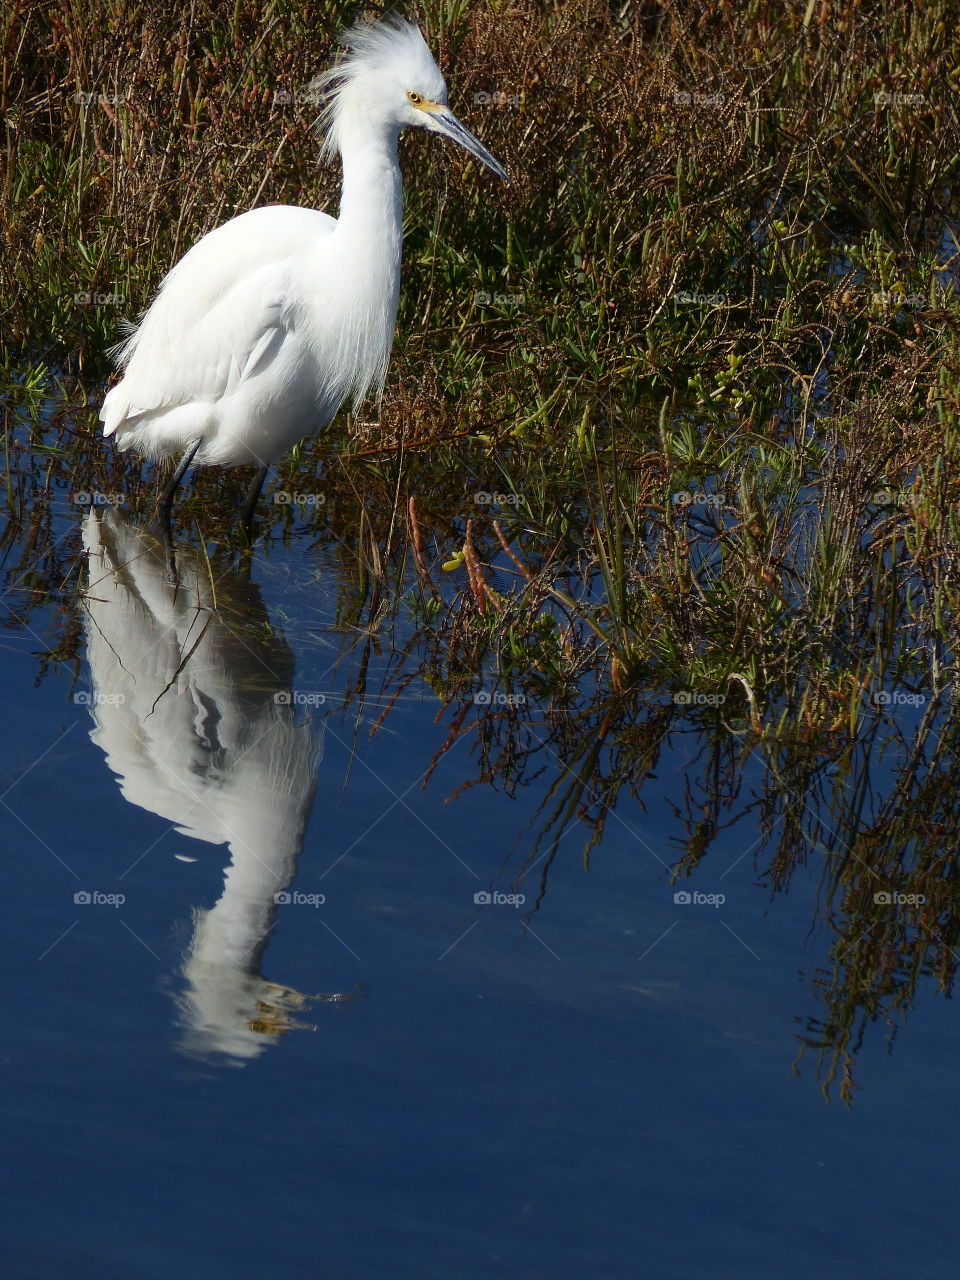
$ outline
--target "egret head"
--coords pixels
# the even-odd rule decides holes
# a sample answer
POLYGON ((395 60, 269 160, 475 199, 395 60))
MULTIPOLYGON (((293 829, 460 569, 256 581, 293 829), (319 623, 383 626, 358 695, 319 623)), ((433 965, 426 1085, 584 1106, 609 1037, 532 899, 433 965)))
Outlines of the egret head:
POLYGON ((323 121, 327 131, 325 146, 326 152, 342 152, 346 141, 355 128, 371 127, 388 134, 406 127, 423 128, 454 140, 504 180, 510 181, 504 168, 447 107, 447 86, 417 25, 393 16, 379 23, 358 22, 341 37, 349 50, 333 68, 319 76, 316 82, 326 93, 323 121))

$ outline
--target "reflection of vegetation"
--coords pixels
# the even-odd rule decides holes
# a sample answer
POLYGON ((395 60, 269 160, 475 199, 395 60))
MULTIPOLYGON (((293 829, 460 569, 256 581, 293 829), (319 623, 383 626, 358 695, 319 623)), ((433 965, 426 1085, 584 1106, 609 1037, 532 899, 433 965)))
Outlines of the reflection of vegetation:
MULTIPOLYGON (((563 502, 543 490, 543 523, 507 510, 463 518, 462 502, 436 488, 428 501, 363 466, 331 461, 322 483, 326 501, 301 522, 281 506, 262 546, 296 534, 340 554, 336 625, 352 639, 348 700, 375 706, 378 724, 407 687, 428 685, 445 709, 437 761, 460 742, 474 750, 476 782, 514 791, 538 776, 549 780, 536 839, 514 868, 537 876, 540 907, 563 836, 581 832, 587 858, 619 804, 644 801, 645 788, 678 734, 695 735, 701 746, 675 802, 678 835, 675 876, 687 876, 708 856, 721 831, 738 823, 756 846, 754 859, 772 890, 785 891, 796 868, 815 857, 822 868, 822 906, 835 934, 829 970, 814 977, 825 1011, 801 1039, 849 1098, 854 1057, 868 1022, 900 1017, 924 977, 949 993, 960 943, 955 832, 960 828, 958 726, 952 699, 956 566, 951 505, 915 483, 909 497, 876 493, 869 466, 858 468, 852 458, 872 455, 868 440, 860 454, 827 449, 823 475, 802 473, 799 452, 781 451, 795 469, 793 504, 771 495, 754 530, 745 530, 734 500, 704 508, 668 503, 648 515, 642 538, 625 522, 614 532, 612 496, 644 481, 599 451, 563 502), (365 676, 374 653, 398 648, 386 685, 369 701, 365 676), (750 591, 748 564, 755 573, 776 563, 776 586, 750 591), (593 540, 603 537, 616 548, 605 566, 593 540)), ((71 564, 77 541, 54 494, 71 493, 79 473, 87 486, 110 492, 110 463, 73 462, 65 425, 62 448, 26 459, 16 478, 25 524, 8 528, 8 626, 23 625, 33 607, 60 593, 65 605, 73 600, 71 564)), ((180 516, 202 518, 202 529, 228 526, 232 510, 228 484, 215 501, 188 500, 180 516)), ((75 615, 67 607, 45 660, 79 661, 75 615)), ((283 481, 294 491, 318 483, 304 460, 283 481)))
MULTIPOLYGON (((956 834, 960 827, 960 727, 937 667, 911 684, 883 681, 882 653, 871 652, 871 633, 850 632, 853 643, 817 669, 823 712, 816 719, 817 687, 802 680, 767 705, 732 680, 731 693, 719 707, 678 706, 668 684, 614 690, 607 681, 541 708, 536 678, 525 681, 527 703, 476 706, 469 697, 450 703, 450 733, 440 752, 462 739, 475 742, 479 780, 512 789, 544 769, 552 780, 540 835, 519 871, 538 870, 541 902, 562 837, 578 827, 587 831, 585 857, 598 841, 623 792, 643 804, 645 784, 678 732, 697 732, 702 744, 698 760, 688 767, 683 796, 673 797, 680 831, 674 877, 692 874, 722 830, 740 823, 766 882, 775 891, 787 891, 794 871, 816 854, 823 868, 822 907, 834 933, 830 972, 815 975, 815 989, 827 1010, 801 1037, 802 1048, 815 1050, 830 1086, 842 1068, 841 1095, 851 1099, 853 1059, 869 1022, 884 1018, 891 1024, 911 1006, 920 977, 932 978, 943 993, 950 994, 960 950, 960 901, 956 834), (752 794, 744 795, 749 781, 760 775, 752 794)), ((446 659, 464 630, 452 617, 450 643, 433 643, 433 654, 446 659)), ((581 662, 577 637, 570 646, 571 664, 581 662)), ((426 661, 428 680, 438 665, 435 655, 426 661)), ((766 685, 761 696, 778 693, 766 685)))
MULTIPOLYGON (((798 864, 816 855, 824 870, 824 904, 836 931, 831 971, 818 979, 825 1015, 803 1038, 845 1094, 865 1020, 898 1015, 924 975, 950 991, 956 934, 954 661, 960 587, 960 310, 957 303, 957 73, 951 70, 952 11, 946 5, 822 7, 685 3, 653 8, 519 4, 423 5, 451 73, 455 105, 516 176, 508 192, 481 195, 472 169, 414 138, 406 149, 408 242, 399 344, 380 418, 308 444, 283 466, 276 489, 323 499, 314 506, 265 505, 264 539, 303 534, 341 551, 339 622, 357 630, 361 659, 393 616, 404 616, 406 661, 395 664, 393 693, 422 676, 446 708, 446 742, 472 741, 480 780, 514 789, 541 768, 553 779, 535 852, 543 891, 563 834, 582 824, 588 855, 624 792, 637 799, 675 732, 701 733, 703 752, 676 807, 684 833, 675 872, 689 874, 732 821, 759 814, 769 885, 783 890, 798 864), (923 894, 924 903, 874 903, 876 892, 923 894), (746 761, 763 772, 755 795, 744 797, 746 761), (515 701, 473 702, 478 690, 515 701)), ((153 7, 133 47, 123 17, 81 3, 61 12, 54 39, 29 16, 3 87, 8 132, 2 285, 9 302, 5 388, 7 626, 54 596, 70 600, 79 536, 60 519, 71 492, 96 490, 143 504, 140 473, 100 447, 93 414, 118 313, 136 313, 167 266, 196 235, 238 209, 276 199, 329 205, 337 175, 315 168, 309 114, 275 96, 309 83, 348 7, 331 5, 319 21, 281 0, 268 41, 259 40, 260 11, 244 1, 225 10, 201 1, 184 27, 179 11, 153 7), (123 292, 124 308, 74 303, 98 289, 123 292), (73 98, 94 90, 123 98, 93 105, 73 98)), ((178 511, 181 527, 211 538, 231 528, 243 478, 202 475, 178 511)), ((68 609, 45 657, 75 660, 80 624, 68 609)))

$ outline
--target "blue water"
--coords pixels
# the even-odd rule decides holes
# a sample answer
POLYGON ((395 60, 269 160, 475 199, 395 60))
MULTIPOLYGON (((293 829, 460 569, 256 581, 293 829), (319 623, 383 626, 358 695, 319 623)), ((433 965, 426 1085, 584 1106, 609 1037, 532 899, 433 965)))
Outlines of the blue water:
MULTIPOLYGON (((677 744, 645 791, 646 812, 622 802, 587 872, 581 862, 582 828, 563 839, 540 911, 530 913, 540 867, 518 881, 545 778, 512 799, 486 786, 446 799, 474 771, 464 746, 444 756, 426 790, 419 784, 446 731, 430 691, 415 683, 372 738, 375 699, 354 732, 353 711, 335 711, 339 693, 356 675, 359 650, 326 629, 333 615, 333 568, 302 540, 257 557, 252 575, 296 673, 294 689, 324 695, 271 724, 292 774, 315 763, 316 793, 297 795, 305 831, 282 829, 276 862, 262 833, 252 860, 244 852, 244 831, 281 829, 252 768, 238 798, 257 800, 233 835, 236 849, 177 832, 170 819, 124 798, 87 703, 74 700, 104 675, 102 651, 75 685, 59 667, 36 685, 35 656, 48 643, 52 614, 33 614, 30 630, 4 632, 4 710, 7 723, 1 767, 5 857, 5 992, 9 1001, 3 1052, 9 1224, 4 1232, 5 1274, 18 1280, 278 1276, 599 1277, 954 1276, 953 1246, 944 1227, 960 1129, 953 1084, 960 1032, 950 1003, 921 993, 891 1054, 881 1026, 873 1027, 859 1056, 853 1109, 826 1103, 810 1059, 791 1069, 807 1017, 816 1014, 810 971, 825 964, 829 931, 815 924, 816 869, 798 873, 788 894, 773 897, 758 885, 752 850, 759 834, 743 823, 723 833, 686 890, 726 896, 722 906, 676 904, 667 869, 690 748, 677 744), (214 965, 194 976, 202 997, 216 1005, 215 1026, 190 1012, 186 960, 219 901, 231 859, 302 899, 278 906, 247 980, 269 1001, 271 988, 344 997, 315 1002, 295 1015, 312 1028, 252 1032, 223 995, 243 965, 214 965), (476 903, 485 891, 527 895, 523 906, 476 903), (101 894, 102 901, 74 902, 75 893, 101 894)), ((202 774, 204 786, 224 788, 270 737, 249 735, 268 703, 252 694, 231 723, 228 690, 215 713, 198 694, 206 737, 222 746, 178 770, 171 754, 166 797, 202 774)), ((227 822, 206 789, 197 824, 227 822)), ((128 687, 127 709, 143 689, 148 654, 128 687)), ((121 723, 103 717, 116 765, 121 723)))

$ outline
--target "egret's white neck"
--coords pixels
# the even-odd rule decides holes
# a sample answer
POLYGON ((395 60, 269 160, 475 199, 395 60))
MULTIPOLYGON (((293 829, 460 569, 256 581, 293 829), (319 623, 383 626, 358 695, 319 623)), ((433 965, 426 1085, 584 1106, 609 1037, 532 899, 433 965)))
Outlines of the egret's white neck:
POLYGON ((364 249, 384 261, 399 264, 402 238, 402 179, 397 156, 398 128, 387 131, 373 130, 365 121, 352 124, 345 122, 341 125, 340 141, 343 170, 342 191, 336 235, 340 240, 363 245, 364 249))
POLYGON ((357 406, 371 388, 380 395, 388 365, 398 306, 402 241, 402 181, 397 155, 398 128, 375 128, 369 120, 343 121, 340 126, 339 142, 343 166, 343 182, 339 217, 333 235, 319 247, 324 259, 321 295, 337 318, 336 365, 329 370, 331 382, 342 399, 351 393, 357 406), (336 269, 326 266, 332 253, 336 269))

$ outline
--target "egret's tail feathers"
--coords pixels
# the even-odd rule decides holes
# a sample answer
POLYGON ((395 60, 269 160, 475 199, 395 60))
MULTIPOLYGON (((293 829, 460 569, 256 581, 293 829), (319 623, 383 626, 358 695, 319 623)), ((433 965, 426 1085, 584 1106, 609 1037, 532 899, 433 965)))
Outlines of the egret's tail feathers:
POLYGON ((109 437, 117 432, 122 426, 128 415, 129 407, 128 403, 117 395, 120 386, 116 386, 106 396, 100 410, 99 417, 103 425, 103 433, 105 437, 109 437))

